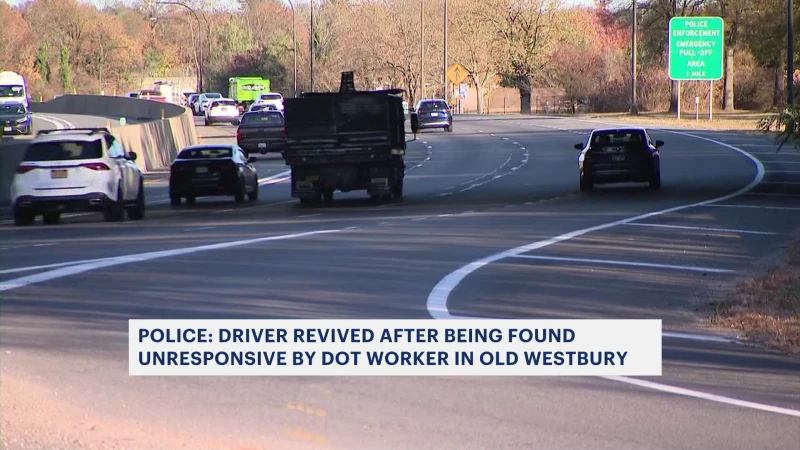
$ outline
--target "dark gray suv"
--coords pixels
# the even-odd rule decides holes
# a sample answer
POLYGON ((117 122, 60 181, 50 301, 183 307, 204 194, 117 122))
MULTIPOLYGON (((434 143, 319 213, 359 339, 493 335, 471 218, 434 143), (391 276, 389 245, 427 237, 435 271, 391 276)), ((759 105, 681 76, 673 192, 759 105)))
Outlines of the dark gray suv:
POLYGON ((416 110, 419 120, 419 129, 441 128, 448 132, 453 132, 452 115, 450 109, 445 100, 437 99, 428 99, 420 101, 417 105, 416 110))

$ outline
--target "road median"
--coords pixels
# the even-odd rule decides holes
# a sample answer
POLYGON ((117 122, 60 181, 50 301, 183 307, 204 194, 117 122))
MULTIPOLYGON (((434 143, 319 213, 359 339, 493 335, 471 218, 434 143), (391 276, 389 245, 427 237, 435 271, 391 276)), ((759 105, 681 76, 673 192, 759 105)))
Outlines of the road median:
POLYGON ((748 339, 775 349, 795 354, 800 354, 800 240, 795 240, 789 246, 781 258, 763 273, 739 281, 730 293, 721 300, 712 303, 714 311, 709 320, 713 326, 736 330, 744 334, 748 339))

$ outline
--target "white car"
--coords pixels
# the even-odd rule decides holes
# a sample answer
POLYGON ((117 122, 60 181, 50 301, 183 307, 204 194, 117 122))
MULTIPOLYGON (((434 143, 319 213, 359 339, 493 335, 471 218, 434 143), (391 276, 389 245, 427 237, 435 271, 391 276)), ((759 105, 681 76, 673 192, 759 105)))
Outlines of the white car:
POLYGON ((263 104, 253 103, 249 108, 247 112, 270 111, 278 111, 277 107, 271 104, 263 104))
POLYGON ((240 114, 239 109, 235 101, 231 99, 220 99, 218 100, 213 100, 205 111, 205 125, 209 126, 219 122, 226 122, 234 125, 238 119, 240 114))
POLYGON ((112 222, 122 221, 126 211, 130 220, 143 220, 145 215, 144 176, 135 163, 137 156, 134 152, 126 152, 121 143, 104 128, 77 129, 40 131, 27 147, 14 176, 10 190, 11 201, 14 209, 15 224, 19 226, 31 225, 37 215, 42 215, 44 224, 54 224, 58 222, 62 213, 97 211, 104 212, 104 220, 112 222))
POLYGON ((211 101, 223 98, 222 94, 218 93, 204 93, 200 94, 195 103, 195 111, 197 115, 203 115, 208 106, 211 101))
POLYGON ((254 104, 263 105, 272 105, 278 110, 282 112, 284 111, 284 101, 282 95, 278 93, 265 93, 259 95, 254 104))

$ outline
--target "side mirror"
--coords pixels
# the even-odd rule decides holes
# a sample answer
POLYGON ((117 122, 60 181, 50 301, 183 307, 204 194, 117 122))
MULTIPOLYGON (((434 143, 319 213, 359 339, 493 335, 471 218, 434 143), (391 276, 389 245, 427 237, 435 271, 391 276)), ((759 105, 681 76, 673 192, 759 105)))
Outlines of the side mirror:
POLYGON ((252 164, 258 161, 258 158, 254 156, 250 156, 247 161, 252 164))
POLYGON ((419 129, 419 118, 418 114, 415 112, 410 114, 410 118, 411 126, 412 133, 417 134, 417 133, 419 129))
POLYGON ((656 148, 659 148, 665 145, 664 141, 658 140, 656 140, 655 145, 656 148))
POLYGON ((584 145, 579 143, 580 144, 575 144, 574 147, 577 150, 582 150, 584 149, 584 145))
POLYGON ((241 122, 239 121, 241 120, 236 119, 232 121, 232 125, 237 126, 239 126, 241 122))
POLYGON ((138 157, 138 155, 134 152, 128 152, 127 157, 128 159, 132 161, 136 161, 138 157))

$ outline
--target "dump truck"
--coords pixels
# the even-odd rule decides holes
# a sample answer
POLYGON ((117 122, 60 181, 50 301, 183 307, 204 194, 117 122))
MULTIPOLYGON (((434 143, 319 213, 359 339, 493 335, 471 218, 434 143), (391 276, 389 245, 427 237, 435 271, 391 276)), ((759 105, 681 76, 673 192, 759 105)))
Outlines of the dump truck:
POLYGON ((257 99, 260 94, 270 92, 270 80, 260 77, 231 77, 229 80, 229 98, 235 101, 241 109, 247 110, 252 103, 257 99))
POLYGON ((343 72, 339 92, 326 93, 320 92, 303 93, 299 98, 285 98, 285 145, 282 153, 286 164, 291 167, 291 194, 303 204, 323 201, 327 203, 333 202, 334 191, 344 192, 366 190, 373 200, 402 199, 406 148, 402 89, 371 91, 355 91, 353 72, 343 72))

